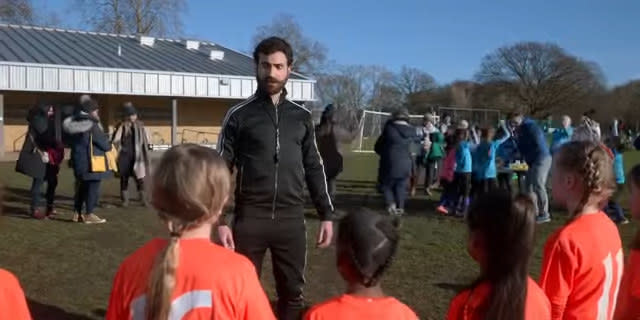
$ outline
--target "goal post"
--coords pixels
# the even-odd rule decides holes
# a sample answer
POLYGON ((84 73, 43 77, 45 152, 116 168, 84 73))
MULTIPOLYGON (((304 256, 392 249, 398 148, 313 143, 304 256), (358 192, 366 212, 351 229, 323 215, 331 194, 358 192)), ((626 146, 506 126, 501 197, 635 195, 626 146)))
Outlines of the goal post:
MULTIPOLYGON (((374 152, 374 145, 376 140, 382 133, 385 124, 391 117, 391 113, 378 111, 364 110, 360 122, 360 131, 352 149, 352 151, 359 152, 374 152)), ((424 115, 420 114, 421 115, 410 115, 410 123, 415 126, 418 126, 422 125, 424 115)), ((439 117, 434 114, 434 120, 437 124, 439 121, 439 117)))

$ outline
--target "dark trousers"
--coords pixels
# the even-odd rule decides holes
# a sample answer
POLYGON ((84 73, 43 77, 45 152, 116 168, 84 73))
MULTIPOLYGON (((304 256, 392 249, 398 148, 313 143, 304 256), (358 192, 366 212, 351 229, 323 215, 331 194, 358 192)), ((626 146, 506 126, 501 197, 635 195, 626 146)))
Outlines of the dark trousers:
POLYGON ((404 209, 405 202, 408 195, 409 177, 404 178, 389 178, 384 181, 383 186, 383 192, 385 200, 385 203, 387 207, 395 204, 397 209, 404 209))
POLYGON ((624 184, 617 184, 617 188, 615 192, 608 202, 604 210, 607 214, 614 222, 619 223, 625 220, 624 212, 622 208, 619 204, 619 200, 624 188, 624 184))
POLYGON ((511 182, 513 174, 511 173, 498 173, 497 177, 498 183, 500 189, 512 194, 512 187, 511 182))
POLYGON ((86 210, 85 213, 88 214, 94 213, 94 210, 97 205, 99 197, 100 188, 101 180, 90 180, 86 181, 80 180, 76 180, 76 190, 74 200, 74 208, 76 213, 82 214, 83 206, 86 210))
POLYGON ((466 211, 469 204, 469 199, 471 191, 471 173, 462 173, 456 172, 454 176, 454 182, 456 190, 456 199, 455 203, 459 211, 466 211))
POLYGON ((417 170, 416 175, 416 186, 418 183, 418 179, 424 175, 424 186, 425 190, 429 189, 437 180, 439 173, 438 173, 440 165, 438 160, 427 160, 426 163, 417 162, 416 166, 417 170))
POLYGON ((483 179, 479 180, 478 185, 477 196, 481 196, 485 194, 489 193, 497 189, 497 183, 496 178, 485 178, 487 179, 483 179))
POLYGON ((133 178, 136 184, 136 187, 139 192, 144 190, 143 189, 144 185, 143 184, 143 179, 138 179, 134 176, 128 175, 121 175, 120 180, 120 190, 122 194, 122 192, 126 192, 128 191, 129 183, 130 178, 133 178))
POLYGON ((440 179, 440 184, 442 191, 439 205, 441 205, 447 208, 452 208, 455 204, 456 191, 456 187, 453 182, 454 181, 449 181, 445 179, 440 179))
POLYGON ((299 218, 287 219, 279 219, 236 217, 233 227, 234 241, 236 246, 235 251, 251 259, 260 277, 263 260, 266 250, 270 250, 272 260, 273 272, 276 283, 276 290, 278 297, 277 309, 278 319, 283 320, 296 320, 301 319, 304 306, 303 287, 305 282, 304 273, 306 262, 306 227, 302 211, 299 218))
POLYGON ((47 164, 46 167, 45 178, 34 178, 32 182, 31 191, 31 210, 32 212, 39 207, 41 199, 41 192, 42 186, 46 181, 47 185, 46 193, 45 195, 47 208, 53 208, 55 197, 55 193, 58 183, 58 178, 59 166, 47 164))

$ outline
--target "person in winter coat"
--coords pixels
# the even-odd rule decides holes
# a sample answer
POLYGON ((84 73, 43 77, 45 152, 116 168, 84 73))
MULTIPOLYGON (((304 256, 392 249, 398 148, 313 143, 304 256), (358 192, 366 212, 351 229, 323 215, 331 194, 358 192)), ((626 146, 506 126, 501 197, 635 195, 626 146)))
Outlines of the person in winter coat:
MULTIPOLYGON (((438 150, 439 156, 437 155, 433 157, 431 155, 431 151, 433 147, 432 135, 439 132, 434 122, 434 116, 430 113, 424 114, 423 125, 419 128, 423 137, 423 145, 428 147, 423 149, 418 155, 416 161, 416 177, 424 176, 424 186, 426 195, 431 195, 431 186, 436 182, 437 174, 438 162, 443 158, 442 154, 443 150, 438 150)), ((415 185, 412 185, 411 195, 415 195, 415 185)), ((442 145, 440 144, 436 147, 441 149, 442 145)))
POLYGON ((32 178, 30 213, 35 219, 43 219, 56 214, 54 203, 60 165, 64 156, 64 148, 61 139, 61 131, 58 110, 51 104, 40 100, 37 105, 29 111, 27 119, 29 125, 15 170, 32 178), (42 184, 47 183, 46 198, 46 213, 41 212, 39 208, 41 197, 42 184))
POLYGON ((129 206, 129 198, 128 187, 130 178, 134 178, 139 195, 140 200, 146 207, 146 200, 143 180, 147 174, 149 169, 149 158, 148 154, 149 146, 149 140, 148 133, 145 128, 143 122, 138 119, 138 112, 130 101, 123 104, 124 120, 117 125, 112 137, 112 142, 118 151, 118 156, 117 163, 120 176, 120 189, 122 204, 123 208, 129 206))
POLYGON ((320 122, 315 129, 316 141, 319 153, 323 161, 328 189, 332 201, 335 202, 336 178, 343 170, 343 158, 338 145, 352 142, 355 138, 358 132, 359 124, 359 120, 356 115, 343 108, 337 107, 332 104, 328 104, 322 114, 320 122))
POLYGON ((68 118, 63 121, 63 129, 70 135, 71 151, 71 163, 76 180, 76 187, 74 199, 74 206, 75 212, 73 218, 73 222, 83 222, 87 224, 103 223, 107 221, 94 214, 94 210, 97 204, 99 196, 101 180, 109 176, 110 171, 100 172, 94 172, 91 167, 91 156, 104 156, 106 152, 111 150, 111 145, 107 135, 102 128, 100 121, 97 102, 93 100, 89 100, 82 103, 80 107, 76 112, 74 116, 68 118), (85 210, 83 214, 83 207, 85 210))
POLYGON ((400 215, 404 214, 404 206, 407 195, 412 168, 412 157, 410 152, 410 148, 413 143, 418 143, 421 139, 416 129, 409 124, 409 112, 405 109, 401 109, 393 113, 392 120, 386 124, 382 134, 376 142, 375 149, 376 153, 380 155, 379 170, 381 184, 388 212, 393 215, 400 215))
POLYGON ((510 118, 513 126, 517 128, 516 133, 516 138, 520 152, 529 167, 526 180, 526 186, 527 192, 537 200, 537 204, 538 214, 537 223, 545 223, 550 221, 548 194, 546 188, 546 183, 552 164, 552 160, 544 132, 532 119, 526 118, 520 113, 515 113, 510 118))

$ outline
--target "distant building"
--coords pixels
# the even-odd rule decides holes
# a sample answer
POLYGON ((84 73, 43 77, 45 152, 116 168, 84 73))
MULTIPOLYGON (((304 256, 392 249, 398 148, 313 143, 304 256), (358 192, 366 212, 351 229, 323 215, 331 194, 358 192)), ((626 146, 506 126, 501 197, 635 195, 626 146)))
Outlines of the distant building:
MULTIPOLYGON (((214 145, 224 116, 228 108, 253 94, 257 88, 253 57, 214 43, 204 41, 163 39, 144 36, 124 35, 0 24, 0 154, 19 150, 25 138, 27 113, 40 96, 59 104, 74 104, 81 94, 89 94, 99 102, 103 123, 111 131, 121 117, 120 106, 125 100, 133 102, 150 132, 152 143, 156 145, 168 145, 186 142, 214 145)), ((315 100, 315 81, 300 74, 293 73, 286 87, 292 100, 303 103, 315 100)))

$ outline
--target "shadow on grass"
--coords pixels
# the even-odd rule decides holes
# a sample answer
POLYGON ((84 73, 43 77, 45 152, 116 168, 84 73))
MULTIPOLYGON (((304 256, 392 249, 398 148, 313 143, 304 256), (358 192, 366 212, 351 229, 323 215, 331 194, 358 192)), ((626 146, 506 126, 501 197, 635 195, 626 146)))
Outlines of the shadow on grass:
POLYGON ((70 313, 56 306, 48 305, 29 299, 27 299, 28 306, 30 310, 33 320, 38 320, 93 320, 92 318, 82 315, 70 313))
MULTIPOLYGON (((25 201, 30 202, 31 198, 31 194, 30 190, 17 188, 13 187, 6 187, 5 190, 5 201, 10 202, 23 202, 25 201)), ((56 194, 55 201, 73 201, 72 197, 56 194)), ((46 188, 42 188, 43 191, 46 188)), ((44 199, 44 192, 43 197, 44 199)))
POLYGON ((435 286, 442 289, 452 291, 456 293, 458 293, 470 287, 469 286, 468 284, 450 283, 436 283, 435 286))

